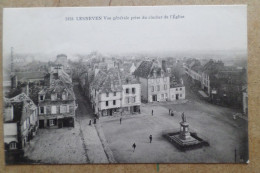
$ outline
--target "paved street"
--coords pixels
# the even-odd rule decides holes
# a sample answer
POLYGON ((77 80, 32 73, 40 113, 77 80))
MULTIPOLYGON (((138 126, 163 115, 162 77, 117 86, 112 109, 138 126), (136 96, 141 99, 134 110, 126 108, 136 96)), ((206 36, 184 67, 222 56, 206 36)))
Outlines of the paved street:
POLYGON ((193 162, 197 163, 202 162, 209 162, 213 163, 222 162, 234 162, 235 158, 235 149, 237 163, 244 154, 243 152, 247 146, 247 121, 240 118, 234 120, 233 116, 237 111, 229 108, 225 108, 202 101, 193 93, 187 89, 187 98, 191 98, 187 102, 182 104, 166 103, 142 104, 142 113, 140 114, 124 117, 121 126, 119 122, 119 117, 106 117, 102 119, 102 126, 111 149, 116 160, 121 163, 125 162, 130 163, 145 163, 154 162, 152 163, 171 162, 177 163, 184 162, 193 162), (199 137, 201 137, 209 142, 210 146, 199 149, 183 152, 178 151, 173 145, 163 138, 162 134, 169 131, 178 131, 182 112, 184 112, 190 125, 191 131, 197 132, 199 137), (169 116, 169 108, 175 111, 175 116, 173 117, 169 116), (149 134, 153 135, 153 140, 151 144, 149 142, 149 134), (137 146, 135 152, 133 152, 132 145, 135 142, 137 146), (154 110, 154 116, 151 115, 151 110, 154 110))
POLYGON ((77 98, 78 108, 76 114, 75 128, 51 129, 40 129, 37 136, 31 142, 31 146, 26 153, 29 159, 38 160, 42 163, 110 163, 118 162, 121 163, 146 163, 173 162, 177 163, 184 162, 211 162, 215 163, 220 162, 233 162, 235 158, 235 150, 236 148, 237 162, 244 153, 242 151, 248 146, 244 141, 247 137, 247 121, 241 118, 233 119, 233 115, 238 112, 232 109, 210 104, 202 100, 187 88, 186 93, 188 98, 184 103, 172 102, 160 103, 142 104, 141 109, 141 114, 130 115, 123 117, 122 124, 119 123, 119 117, 104 117, 99 120, 97 125, 88 125, 90 119, 94 118, 89 104, 79 91, 77 87, 73 87, 77 98), (161 135, 166 132, 178 131, 182 111, 187 116, 187 120, 190 124, 191 131, 197 132, 199 136, 206 140, 210 143, 210 147, 206 147, 190 151, 182 152, 178 150, 161 135), (169 116, 169 109, 174 110, 175 116, 173 117, 169 116), (151 144, 149 142, 149 134, 153 135, 153 140, 151 144), (135 142, 137 146, 135 152, 133 152, 132 145, 135 142), (151 110, 154 110, 154 116, 151 115, 151 110))
MULTIPOLYGON (((95 126, 92 124, 90 127, 88 124, 91 118, 93 122, 93 117, 91 108, 82 95, 79 91, 77 86, 75 86, 74 91, 77 98, 78 108, 76 112, 75 128, 49 129, 39 129, 38 134, 31 142, 31 147, 27 150, 26 155, 29 159, 41 161, 39 162, 44 163, 53 163, 51 164, 60 163, 108 163, 109 161, 108 157, 100 140, 99 135, 102 131, 98 133, 95 126)), ((111 161, 114 158, 110 158, 111 161)), ((105 140, 102 141, 105 142, 105 140)))

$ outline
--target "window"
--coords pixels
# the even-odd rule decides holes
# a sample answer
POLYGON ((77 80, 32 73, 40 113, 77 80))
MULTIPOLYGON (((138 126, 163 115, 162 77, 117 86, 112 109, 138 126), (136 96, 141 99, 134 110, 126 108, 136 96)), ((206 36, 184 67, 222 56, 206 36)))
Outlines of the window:
POLYGON ((126 88, 126 94, 129 94, 129 90, 130 89, 126 88))
POLYGON ((151 89, 152 92, 154 92, 154 86, 152 86, 151 89))
POLYGON ((109 97, 109 93, 106 93, 106 97, 109 97))
POLYGON ((116 105, 116 100, 113 100, 113 105, 116 105))
POLYGON ((165 94, 165 98, 169 97, 168 96, 166 92, 165 94))
POLYGON ((51 114, 56 114, 57 112, 57 107, 55 106, 51 106, 51 114))
POLYGON ((114 96, 116 96, 116 92, 114 92, 114 96))
POLYGON ((125 102, 126 104, 130 103, 130 97, 126 97, 125 102))
POLYGON ((178 91, 178 88, 176 88, 176 91, 178 91))
POLYGON ((9 144, 9 148, 10 150, 17 149, 16 142, 12 142, 9 144))
POLYGON ((40 107, 40 114, 44 114, 44 107, 40 107))
POLYGON ((107 100, 106 102, 106 106, 110 105, 109 104, 107 100))
POLYGON ((55 93, 56 94, 51 94, 51 100, 57 100, 57 94, 55 93))
POLYGON ((132 102, 135 103, 136 102, 136 98, 134 97, 133 96, 132 102))
POLYGON ((157 91, 160 91, 160 86, 158 85, 157 87, 157 91))
POLYGON ((54 126, 54 120, 49 120, 49 126, 54 126))
POLYGON ((180 92, 182 89, 183 88, 180 88, 180 92))
POLYGON ((60 113, 66 113, 67 111, 67 105, 61 105, 60 108, 60 113))
POLYGON ((132 94, 135 94, 135 88, 132 88, 132 94))
POLYGON ((40 100, 43 101, 44 100, 44 96, 42 95, 40 95, 40 100))
POLYGON ((167 90, 167 85, 165 84, 164 86, 164 90, 167 90))
POLYGON ((67 93, 65 92, 63 92, 62 96, 62 100, 66 100, 67 98, 67 93))

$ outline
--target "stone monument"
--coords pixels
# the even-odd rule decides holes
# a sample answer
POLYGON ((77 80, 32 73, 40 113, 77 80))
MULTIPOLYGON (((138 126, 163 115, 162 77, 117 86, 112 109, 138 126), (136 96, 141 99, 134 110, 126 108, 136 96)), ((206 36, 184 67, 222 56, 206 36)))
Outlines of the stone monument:
POLYGON ((197 148, 204 146, 209 146, 209 143, 198 137, 196 133, 191 133, 189 130, 189 124, 186 120, 186 115, 185 117, 184 111, 181 116, 182 117, 182 121, 180 123, 180 131, 169 133, 165 135, 171 143, 173 143, 177 148, 181 150, 185 150, 197 148))

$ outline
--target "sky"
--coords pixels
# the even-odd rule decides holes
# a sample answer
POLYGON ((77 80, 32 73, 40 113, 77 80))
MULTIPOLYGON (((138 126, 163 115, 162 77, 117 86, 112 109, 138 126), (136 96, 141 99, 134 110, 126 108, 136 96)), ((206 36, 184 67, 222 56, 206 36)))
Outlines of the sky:
POLYGON ((133 53, 143 53, 147 52, 152 53, 187 51, 212 51, 247 50, 247 9, 245 5, 239 5, 235 6, 170 6, 148 7, 105 7, 51 8, 10 8, 4 9, 3 29, 3 53, 4 57, 10 53, 10 48, 13 46, 16 53, 26 53, 33 54, 38 53, 49 54, 51 53, 56 54, 60 53, 71 54, 84 54, 96 51, 107 54, 133 53), (115 16, 132 17, 169 16, 171 15, 179 15, 185 17, 180 19, 150 19, 128 20, 112 20, 115 16), (76 20, 76 17, 93 17, 95 16, 101 16, 103 20, 76 20), (73 17, 74 21, 66 21, 65 17, 73 17), (112 18, 111 20, 104 20, 104 16, 108 16, 112 18))

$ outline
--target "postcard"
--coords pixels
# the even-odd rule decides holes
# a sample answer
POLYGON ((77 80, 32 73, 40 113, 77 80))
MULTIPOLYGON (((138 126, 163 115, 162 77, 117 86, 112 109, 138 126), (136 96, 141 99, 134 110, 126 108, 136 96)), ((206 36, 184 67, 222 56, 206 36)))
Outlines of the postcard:
POLYGON ((154 163, 247 163, 249 159, 248 148, 247 42, 247 5, 221 5, 205 6, 91 7, 41 8, 4 8, 3 19, 3 113, 5 162, 9 165, 22 164, 79 164, 154 163))

